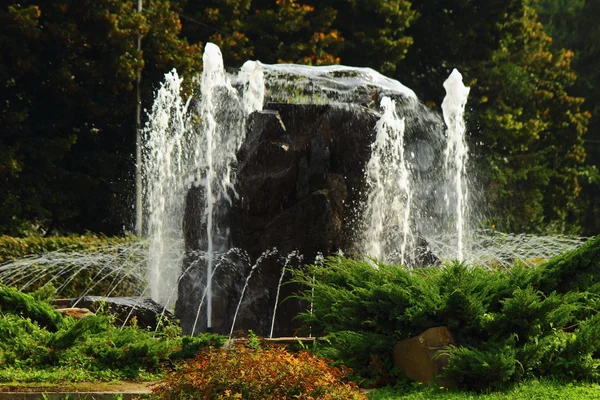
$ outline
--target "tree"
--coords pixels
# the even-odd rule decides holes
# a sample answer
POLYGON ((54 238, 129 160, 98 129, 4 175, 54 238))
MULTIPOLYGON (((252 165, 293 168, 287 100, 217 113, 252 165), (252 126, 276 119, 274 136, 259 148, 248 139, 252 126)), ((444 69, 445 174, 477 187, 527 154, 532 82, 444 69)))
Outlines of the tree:
POLYGON ((498 49, 494 51, 490 60, 483 63, 477 82, 478 92, 474 108, 479 131, 474 140, 483 140, 486 144, 485 159, 490 167, 489 192, 497 202, 503 215, 498 214, 496 218, 500 225, 514 231, 533 231, 578 232, 576 201, 581 189, 581 180, 586 174, 583 138, 590 116, 580 108, 584 100, 569 93, 577 77, 570 67, 573 53, 565 50, 555 53, 551 52, 551 39, 544 31, 535 11, 525 1, 523 12, 507 24, 498 49))
POLYGON ((388 76, 394 76, 398 65, 404 58, 409 48, 413 43, 413 38, 406 34, 406 29, 418 18, 418 13, 413 9, 410 1, 404 0, 385 0, 381 1, 359 0, 305 0, 321 14, 327 16, 332 21, 331 27, 337 31, 344 41, 339 50, 339 56, 343 64, 356 66, 371 67, 388 76))
POLYGON ((480 183, 485 188, 487 225, 508 231, 576 231, 578 226, 576 201, 583 181, 589 172, 584 163, 583 137, 589 117, 581 108, 583 99, 571 95, 576 76, 569 67, 574 53, 566 51, 555 52, 551 47, 551 39, 545 32, 528 0, 492 1, 471 0, 418 3, 415 7, 422 17, 406 31, 416 39, 401 67, 410 73, 407 83, 434 108, 440 104, 444 94, 442 84, 454 67, 462 72, 467 86, 471 86, 468 117, 469 139, 472 155, 472 170, 478 170, 480 183))
POLYGON ((264 0, 260 1, 240 0, 210 0, 203 2, 189 2, 184 9, 184 34, 191 42, 198 43, 210 41, 218 45, 222 51, 225 64, 232 67, 239 66, 245 61, 253 58, 268 63, 292 62, 312 65, 329 64, 339 62, 337 51, 342 40, 337 31, 330 27, 336 13, 329 9, 322 13, 314 7, 294 0, 264 0))
MULTIPOLYGON (((580 13, 586 2, 585 0, 537 0, 532 3, 546 32, 552 39, 553 48, 556 50, 565 49, 574 49, 577 44, 577 39, 578 21, 580 13)), ((588 7, 594 1, 587 1, 588 7)))
MULTIPOLYGON (((151 0, 146 14, 137 13, 134 2, 117 0, 73 1, 30 0, 10 3, 0 14, 1 65, 0 74, 6 87, 0 95, 2 104, 1 125, 4 131, 0 152, 0 175, 2 179, 0 229, 2 233, 23 234, 28 228, 47 230, 78 231, 87 229, 112 233, 121 232, 131 216, 129 205, 133 172, 135 98, 134 85, 138 71, 143 68, 146 82, 159 83, 163 73, 176 66, 185 71, 200 70, 200 46, 190 46, 178 36, 181 28, 177 14, 167 0, 151 0), (136 39, 139 34, 145 36, 143 52, 136 49, 136 39)), ((152 86, 146 86, 145 99, 152 99, 152 86)))
POLYGON ((507 22, 516 15, 522 13, 522 0, 433 0, 426 2, 414 2, 413 6, 420 17, 406 29, 406 34, 414 38, 415 43, 409 50, 404 61, 400 64, 396 77, 415 91, 423 101, 434 107, 440 104, 445 93, 442 84, 454 68, 458 68, 467 82, 473 82, 480 72, 478 68, 486 61, 499 46, 499 42, 505 31, 507 22))
POLYGON ((573 51, 573 70, 577 73, 578 78, 573 87, 573 92, 586 99, 583 107, 592 114, 584 142, 587 158, 587 164, 582 181, 582 191, 578 204, 583 234, 587 236, 592 236, 600 233, 600 191, 599 187, 600 179, 598 172, 600 165, 600 96, 596 89, 600 84, 600 51, 597 44, 600 39, 600 29, 596 22, 600 16, 600 2, 593 0, 540 0, 533 4, 539 15, 545 29, 552 38, 552 46, 554 50, 569 49, 573 51))

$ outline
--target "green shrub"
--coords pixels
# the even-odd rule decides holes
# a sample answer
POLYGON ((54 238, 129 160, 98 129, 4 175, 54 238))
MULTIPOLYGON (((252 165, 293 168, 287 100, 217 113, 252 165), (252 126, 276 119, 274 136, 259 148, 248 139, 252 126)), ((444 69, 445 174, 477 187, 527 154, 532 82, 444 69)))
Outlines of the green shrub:
POLYGON ((438 324, 437 311, 441 306, 440 290, 435 284, 435 276, 441 274, 439 270, 432 269, 422 270, 414 273, 400 266, 381 265, 376 270, 369 262, 338 257, 333 257, 326 260, 323 266, 310 266, 306 272, 298 271, 294 281, 314 290, 305 290, 301 296, 303 300, 313 303, 313 313, 307 312, 300 316, 307 326, 311 327, 313 332, 329 333, 343 331, 363 331, 386 335, 406 337, 419 333, 425 328, 438 324), (416 274, 424 278, 419 279, 416 274))
POLYGON ((68 328, 67 329, 57 333, 53 338, 51 344, 55 349, 59 350, 64 349, 75 344, 80 339, 93 335, 108 331, 109 327, 109 318, 105 316, 91 315, 90 316, 77 321, 68 328))
POLYGON ((206 350, 201 351, 194 360, 186 362, 168 376, 164 382, 153 390, 154 394, 161 399, 267 399, 329 399, 333 400, 366 399, 355 385, 342 381, 347 370, 328 366, 326 361, 307 352, 290 353, 282 347, 252 349, 244 346, 238 346, 228 349, 206 350))
POLYGON ((530 269, 518 264, 512 269, 501 271, 454 263, 438 268, 410 270, 403 267, 378 264, 379 269, 373 268, 371 262, 335 257, 327 259, 323 266, 312 266, 296 275, 295 280, 306 289, 298 296, 313 304, 312 310, 301 315, 305 328, 329 337, 317 343, 318 352, 355 368, 355 378, 361 382, 377 382, 393 375, 393 371, 379 371, 380 378, 370 366, 373 359, 389 360, 394 341, 415 336, 433 326, 448 326, 459 344, 450 351, 451 361, 446 374, 462 386, 471 389, 498 387, 530 377, 550 376, 559 379, 590 379, 600 381, 600 313, 600 238, 590 240, 579 248, 530 269))
POLYGON ((585 291, 594 285, 600 283, 600 235, 589 240, 576 249, 556 257, 542 264, 537 268, 530 279, 530 284, 537 289, 547 294, 555 291, 561 293, 565 293, 569 291, 585 291))
POLYGON ((47 303, 38 301, 32 296, 18 291, 0 284, 0 313, 6 312, 15 313, 24 317, 32 320, 52 331, 56 331, 62 324, 62 316, 51 306, 47 303))
POLYGON ((444 377, 449 378, 459 387, 465 388, 471 390, 497 389, 505 385, 513 379, 518 362, 516 358, 516 350, 511 344, 499 345, 493 342, 478 348, 456 347, 452 346, 447 350, 441 352, 438 354, 449 356, 449 362, 443 373, 444 377))
POLYGON ((393 370, 391 349, 397 341, 394 337, 366 332, 340 331, 329 334, 323 341, 318 341, 315 347, 316 354, 327 359, 336 360, 333 365, 339 366, 343 365, 352 369, 351 379, 364 387, 379 387, 393 383, 397 377, 393 370))
POLYGON ((169 355, 169 359, 173 361, 190 358, 194 358, 202 349, 209 348, 221 348, 225 343, 225 337, 215 334, 208 333, 198 336, 185 336, 181 338, 181 343, 179 347, 169 355))
POLYGON ((179 336, 180 330, 168 324, 161 324, 157 332, 151 332, 131 326, 123 327, 113 325, 113 317, 102 315, 92 315, 77 321, 59 314, 46 303, 14 289, 0 285, 0 335, 0 381, 23 381, 57 379, 74 381, 81 380, 139 379, 162 373, 162 365, 171 365, 172 360, 191 357, 203 348, 223 345, 225 338, 214 334, 183 338, 179 336), (46 322, 52 318, 51 323, 46 322))

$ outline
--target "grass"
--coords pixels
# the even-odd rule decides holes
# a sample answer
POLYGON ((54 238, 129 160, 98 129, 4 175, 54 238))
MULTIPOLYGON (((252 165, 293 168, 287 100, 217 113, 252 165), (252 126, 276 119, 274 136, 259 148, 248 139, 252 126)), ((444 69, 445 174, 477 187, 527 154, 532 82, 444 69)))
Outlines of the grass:
POLYGON ((543 400, 551 399, 556 400, 576 400, 600 399, 600 385, 588 383, 563 383, 553 380, 541 380, 527 381, 508 389, 501 391, 477 393, 452 391, 442 388, 418 385, 399 387, 387 387, 370 391, 368 397, 373 400, 435 400, 439 399, 448 400, 543 400))

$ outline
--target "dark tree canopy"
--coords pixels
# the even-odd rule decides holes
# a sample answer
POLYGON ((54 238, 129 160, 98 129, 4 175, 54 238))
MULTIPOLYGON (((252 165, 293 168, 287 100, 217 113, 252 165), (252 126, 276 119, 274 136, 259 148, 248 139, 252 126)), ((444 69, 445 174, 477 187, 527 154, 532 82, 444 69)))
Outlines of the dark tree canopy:
POLYGON ((408 85, 430 106, 437 109, 444 96, 442 84, 453 68, 458 68, 472 89, 469 101, 468 126, 473 165, 492 205, 485 225, 512 231, 545 231, 598 233, 600 212, 597 165, 600 161, 599 57, 598 53, 600 6, 599 1, 531 0, 460 0, 413 2, 406 0, 208 0, 200 2, 177 0, 145 0, 143 12, 139 14, 133 0, 23 0, 9 0, 0 7, 0 130, 0 232, 21 235, 39 231, 119 233, 131 226, 135 140, 135 85, 138 72, 142 72, 143 106, 148 107, 164 73, 175 67, 188 79, 200 72, 202 47, 209 41, 221 46, 226 65, 236 68, 249 58, 269 63, 290 62, 316 65, 338 63, 371 67, 408 85), (142 36, 142 51, 137 51, 137 37, 142 36))
POLYGON ((147 100, 151 100, 152 86, 158 83, 163 73, 176 66, 185 71, 199 69, 200 47, 189 45, 179 37, 180 26, 177 14, 166 1, 154 0, 149 4, 149 11, 139 16, 134 3, 116 0, 72 1, 14 1, 0 10, 0 54, 1 59, 0 74, 4 87, 0 93, 2 134, 0 172, 2 185, 0 197, 0 231, 15 234, 40 227, 44 230, 121 232, 129 217, 128 204, 135 138, 135 82, 138 70, 144 68, 147 100), (137 35, 144 36, 142 53, 136 50, 137 35))

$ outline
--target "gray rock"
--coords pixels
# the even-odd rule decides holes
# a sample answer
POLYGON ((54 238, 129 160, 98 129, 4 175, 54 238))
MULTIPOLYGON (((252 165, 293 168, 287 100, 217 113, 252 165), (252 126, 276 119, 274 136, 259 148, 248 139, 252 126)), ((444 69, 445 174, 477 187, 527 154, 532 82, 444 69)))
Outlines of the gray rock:
POLYGON ((91 296, 85 296, 71 300, 71 307, 82 308, 87 309, 96 314, 101 308, 105 312, 115 316, 118 324, 129 323, 134 317, 138 327, 151 330, 156 329, 159 318, 171 321, 174 319, 172 313, 165 309, 159 304, 149 298, 133 297, 113 297, 91 296))

